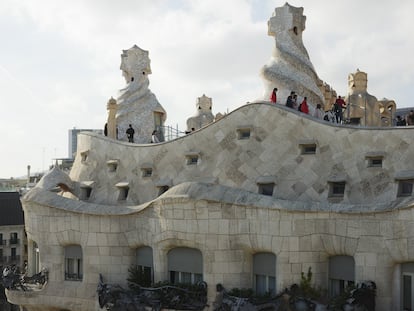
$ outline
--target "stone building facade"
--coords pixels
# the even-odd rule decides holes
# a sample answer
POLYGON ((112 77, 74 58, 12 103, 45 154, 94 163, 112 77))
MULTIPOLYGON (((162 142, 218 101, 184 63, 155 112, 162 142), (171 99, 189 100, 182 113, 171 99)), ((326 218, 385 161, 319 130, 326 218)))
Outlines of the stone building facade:
POLYGON ((78 153, 70 176, 54 168, 23 200, 29 244, 29 265, 34 244, 39 250, 41 267, 49 269, 49 283, 40 291, 27 293, 16 291, 8 291, 9 300, 30 310, 98 310, 96 289, 100 272, 109 283, 125 285, 130 265, 146 261, 155 281, 170 280, 172 271, 181 277, 201 278, 208 283, 209 304, 214 300, 216 283, 222 283, 226 288, 263 286, 277 292, 299 280, 302 272, 312 267, 315 284, 334 291, 341 283, 374 280, 377 284, 377 310, 400 310, 404 291, 402 280, 414 282, 414 268, 413 198, 414 164, 411 127, 397 128, 368 128, 333 125, 304 115, 281 106, 259 102, 241 107, 201 130, 173 141, 155 145, 133 145, 90 133, 79 135, 78 153), (170 252, 186 254, 186 250, 196 250, 203 264, 191 271, 170 270, 170 252), (68 256, 75 256, 79 267, 75 267, 75 278, 68 278, 68 256), (264 274, 255 273, 260 255, 264 255, 269 271, 264 274), (343 258, 347 264, 342 269, 353 271, 353 275, 342 276, 334 264, 343 258), (55 193, 55 184, 66 185, 70 192, 55 193), (149 247, 152 259, 141 251, 149 247))
POLYGON ((19 192, 0 192, 0 270, 2 271, 5 266, 12 265, 19 267, 19 269, 23 269, 27 260, 26 247, 27 249, 26 237, 24 225, 24 217, 19 192))
MULTIPOLYGON (((212 308, 216 293, 216 285, 221 284, 226 288, 251 288, 259 293, 276 293, 300 281, 301 273, 312 269, 314 283, 334 295, 351 283, 370 280, 377 284, 377 311, 384 311, 414 308, 414 299, 409 289, 414 287, 414 200, 413 196, 414 174, 413 127, 383 127, 375 123, 368 127, 332 124, 289 108, 264 101, 258 101, 243 106, 183 137, 157 144, 133 144, 94 133, 79 133, 76 158, 69 175, 55 167, 22 199, 26 220, 29 274, 37 273, 44 267, 49 273, 47 282, 41 289, 24 292, 12 290, 7 292, 8 300, 31 311, 85 311, 100 310, 96 291, 100 275, 109 283, 127 286, 128 268, 135 264, 147 272, 153 282, 164 281, 193 283, 201 279, 208 284, 208 303, 212 308)), ((322 95, 321 86, 301 41, 305 20, 301 9, 287 5, 277 10, 269 25, 272 31, 286 30, 275 44, 284 60, 264 68, 265 85, 287 90, 296 90, 299 96, 307 96, 315 103, 324 103, 326 94, 334 94, 327 84, 322 95), (284 71, 277 68, 278 64, 287 64, 295 58, 300 61, 284 71), (286 44, 293 47, 293 55, 286 53, 286 44)), ((138 82, 128 66, 122 69, 128 85, 123 94, 135 93, 132 83, 138 82)), ((128 116, 127 96, 121 95, 116 103, 119 115, 128 116)), ((137 72, 146 84, 148 69, 144 61, 137 72)), ((145 51, 135 47, 132 54, 146 55, 145 51)), ((147 111, 152 117, 155 110, 149 105, 147 111)))

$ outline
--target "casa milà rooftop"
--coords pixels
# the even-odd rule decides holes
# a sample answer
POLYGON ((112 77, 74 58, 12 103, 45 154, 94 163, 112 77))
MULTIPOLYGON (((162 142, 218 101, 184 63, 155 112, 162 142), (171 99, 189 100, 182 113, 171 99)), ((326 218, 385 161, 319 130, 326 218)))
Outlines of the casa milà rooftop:
MULTIPOLYGON (((29 310, 101 310, 97 289, 101 281, 127 288, 130 266, 141 270, 150 284, 167 281, 173 284, 205 282, 206 288, 206 309, 216 309, 219 288, 251 288, 255 293, 275 296, 301 279, 301 275, 311 269, 313 285, 324 289, 330 298, 342 293, 347 286, 366 281, 376 283, 375 310, 386 311, 414 307, 407 288, 414 285, 413 211, 414 155, 413 126, 393 127, 396 104, 391 100, 378 100, 367 92, 367 73, 358 70, 348 76, 349 91, 344 97, 347 107, 343 112, 345 121, 341 124, 328 122, 312 116, 318 104, 325 110, 332 109, 337 93, 319 77, 302 42, 306 20, 302 9, 286 4, 275 9, 268 23, 268 34, 275 37, 275 46, 268 63, 260 69, 265 88, 264 97, 249 102, 226 114, 212 115, 212 100, 204 95, 197 100, 197 113, 189 119, 187 135, 169 140, 162 130, 166 119, 166 111, 148 88, 151 71, 148 52, 136 46, 122 52, 121 63, 125 84, 118 97, 108 100, 107 136, 87 132, 79 134, 76 158, 69 175, 55 167, 22 199, 29 250, 28 273, 35 274, 46 268, 49 276, 44 284, 29 291, 7 290, 8 300, 29 310), (309 115, 285 106, 284 101, 293 89, 299 100, 308 97, 309 115), (129 124, 141 126, 130 143, 124 133, 129 124), (269 96, 274 88, 278 88, 278 102, 270 102, 269 96), (155 129, 160 143, 150 143, 149 139, 155 129), (198 119, 209 120, 201 125, 198 119)), ((109 311, 115 305, 105 304, 109 311)))

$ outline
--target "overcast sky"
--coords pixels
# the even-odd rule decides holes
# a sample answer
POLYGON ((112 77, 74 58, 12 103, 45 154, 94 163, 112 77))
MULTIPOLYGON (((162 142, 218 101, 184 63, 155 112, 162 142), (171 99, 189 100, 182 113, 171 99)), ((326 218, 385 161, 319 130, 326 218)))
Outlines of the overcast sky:
MULTIPOLYGON (((0 0, 0 37, 2 41, 0 52, 0 91, 2 112, 0 116, 1 149, 0 156, 0 178, 25 176, 27 165, 31 165, 33 172, 47 169, 54 158, 68 157, 68 130, 72 128, 102 128, 107 118, 106 103, 111 96, 116 98, 119 90, 126 85, 119 69, 121 52, 135 44, 148 51, 151 62, 150 88, 167 112, 167 125, 177 126, 184 131, 186 119, 194 115, 196 99, 204 94, 213 99, 213 113, 230 111, 263 95, 263 83, 259 75, 261 67, 269 61, 274 44, 274 38, 267 35, 267 22, 276 8, 286 1, 271 0, 70 0, 0 0)), ((414 1, 410 0, 291 0, 291 5, 303 8, 307 19, 303 39, 311 60, 320 78, 332 86, 341 95, 347 95, 347 75, 359 69, 368 73, 368 92, 380 99, 384 97, 395 100, 399 108, 413 106, 411 91, 414 84, 414 17, 414 1)))

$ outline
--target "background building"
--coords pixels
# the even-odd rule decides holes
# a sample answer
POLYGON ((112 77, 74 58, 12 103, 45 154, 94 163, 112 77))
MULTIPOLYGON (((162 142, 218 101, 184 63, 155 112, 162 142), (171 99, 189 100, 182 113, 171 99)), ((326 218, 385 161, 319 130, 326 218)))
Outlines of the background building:
POLYGON ((103 135, 103 130, 99 129, 78 129, 74 128, 69 130, 69 136, 68 134, 69 139, 68 150, 68 158, 72 158, 73 160, 75 153, 76 155, 77 147, 77 135, 81 132, 85 131, 86 132, 91 132, 103 135))
POLYGON ((1 271, 5 265, 15 265, 21 268, 24 268, 27 257, 27 248, 26 237, 24 227, 24 217, 22 207, 20 200, 20 194, 17 192, 0 192, 0 269, 1 271))

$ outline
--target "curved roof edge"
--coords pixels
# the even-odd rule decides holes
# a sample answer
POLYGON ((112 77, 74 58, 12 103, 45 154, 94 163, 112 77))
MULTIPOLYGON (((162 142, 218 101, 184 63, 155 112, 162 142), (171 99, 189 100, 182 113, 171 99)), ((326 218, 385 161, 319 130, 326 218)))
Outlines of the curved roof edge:
POLYGON ((138 205, 125 206, 121 205, 105 205, 92 203, 65 198, 53 192, 38 188, 33 189, 23 198, 23 203, 34 203, 75 213, 99 215, 127 215, 137 213, 158 202, 163 201, 167 203, 172 199, 177 204, 177 200, 183 203, 193 200, 198 201, 202 200, 221 203, 272 209, 285 211, 316 212, 353 213, 369 214, 381 212, 388 212, 401 209, 412 208, 414 205, 414 198, 411 197, 397 200, 392 204, 361 204, 361 205, 306 201, 306 202, 287 200, 283 200, 239 189, 216 184, 197 182, 186 182, 175 186, 159 197, 151 201, 138 205))
POLYGON ((178 140, 183 139, 187 136, 192 135, 209 127, 222 122, 234 113, 240 110, 249 109, 252 107, 262 105, 272 106, 275 109, 283 110, 290 113, 295 115, 299 118, 304 118, 323 125, 329 127, 339 128, 353 130, 408 130, 414 128, 412 127, 363 127, 356 125, 352 125, 336 124, 319 119, 308 114, 305 114, 294 109, 285 106, 280 104, 275 104, 268 101, 257 100, 252 102, 247 102, 247 104, 243 105, 228 113, 218 120, 211 123, 196 131, 187 134, 187 135, 176 138, 168 141, 162 142, 155 144, 150 143, 142 144, 132 144, 125 141, 115 140, 111 138, 96 133, 90 132, 81 132, 80 134, 89 136, 98 137, 103 140, 111 141, 113 143, 124 145, 129 147, 142 146, 150 147, 157 146, 168 143, 178 140))

